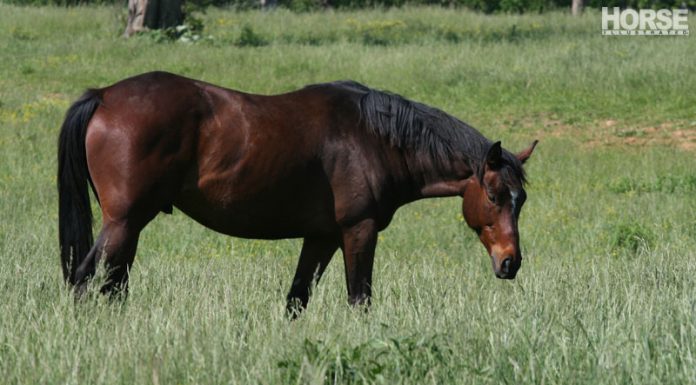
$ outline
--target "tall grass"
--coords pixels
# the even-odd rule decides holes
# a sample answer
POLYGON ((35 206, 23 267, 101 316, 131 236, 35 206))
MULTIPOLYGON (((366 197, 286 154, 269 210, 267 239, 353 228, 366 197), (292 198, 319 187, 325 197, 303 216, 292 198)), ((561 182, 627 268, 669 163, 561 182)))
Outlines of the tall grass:
POLYGON ((693 132, 696 101, 693 38, 602 38, 595 13, 575 20, 561 14, 487 17, 467 12, 425 8, 306 14, 212 10, 204 16, 208 38, 196 44, 158 43, 147 36, 121 40, 122 8, 24 8, 0 6, 0 211, 0 371, 3 383, 129 384, 308 383, 552 383, 577 384, 653 383, 680 384, 696 382, 696 232, 694 188, 694 154, 667 139, 636 148, 617 134, 616 127, 666 127, 657 133, 669 139, 674 130, 693 132), (380 239, 375 273, 374 306, 368 314, 347 306, 340 253, 336 255, 306 312, 297 322, 286 321, 283 301, 300 250, 298 239, 273 242, 235 239, 212 233, 179 213, 158 217, 142 234, 127 302, 111 302, 97 295, 78 305, 60 279, 56 227, 55 158, 57 131, 66 107, 86 87, 100 86, 154 68, 258 93, 282 92, 313 82, 350 78, 437 106, 471 123, 515 151, 538 136, 543 140, 527 167, 531 182, 520 225, 525 262, 515 282, 495 280, 483 248, 462 222, 459 199, 426 200, 402 208, 380 239), (237 44, 244 28, 265 39, 263 46, 237 44))

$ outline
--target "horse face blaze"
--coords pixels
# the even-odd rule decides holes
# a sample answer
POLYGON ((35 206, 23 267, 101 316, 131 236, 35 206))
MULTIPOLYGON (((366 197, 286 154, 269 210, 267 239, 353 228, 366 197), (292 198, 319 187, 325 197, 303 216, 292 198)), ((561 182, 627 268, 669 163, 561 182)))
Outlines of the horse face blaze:
POLYGON ((521 265, 522 258, 519 245, 519 236, 517 222, 521 208, 524 203, 526 192, 520 187, 511 189, 500 182, 497 172, 487 171, 484 176, 482 185, 476 178, 472 178, 472 182, 467 186, 463 195, 463 215, 469 227, 474 230, 491 257, 493 269, 496 277, 503 279, 514 279, 521 265))

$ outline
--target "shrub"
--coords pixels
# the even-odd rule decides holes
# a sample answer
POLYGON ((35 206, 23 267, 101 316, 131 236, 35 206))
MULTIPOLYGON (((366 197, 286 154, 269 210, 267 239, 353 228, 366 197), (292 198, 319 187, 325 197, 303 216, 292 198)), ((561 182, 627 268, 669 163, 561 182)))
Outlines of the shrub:
POLYGON ((253 28, 246 24, 242 29, 239 37, 235 44, 236 45, 242 47, 258 47, 267 45, 268 41, 254 31, 253 28))
POLYGON ((617 252, 621 251, 635 254, 642 250, 647 250, 653 247, 655 239, 655 236, 650 229, 636 222, 629 222, 625 223, 619 223, 612 228, 610 235, 610 242, 612 251, 617 252))
POLYGON ((432 369, 447 361, 453 352, 438 335, 432 336, 423 335, 371 340, 351 347, 338 348, 334 345, 320 340, 314 341, 308 339, 304 341, 302 356, 283 360, 276 365, 285 370, 288 384, 306 382, 301 376, 308 371, 323 372, 325 383, 359 384, 381 382, 390 384, 390 379, 405 378, 410 382, 417 383, 429 382, 440 379, 434 382, 450 383, 453 379, 446 373, 436 373, 432 369))

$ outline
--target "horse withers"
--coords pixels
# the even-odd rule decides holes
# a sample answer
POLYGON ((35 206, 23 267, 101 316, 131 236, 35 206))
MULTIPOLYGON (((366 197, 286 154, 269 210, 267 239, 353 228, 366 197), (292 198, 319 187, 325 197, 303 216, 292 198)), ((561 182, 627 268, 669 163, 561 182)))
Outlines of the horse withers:
POLYGON ((533 152, 536 142, 515 156, 465 123, 437 109, 349 81, 313 85, 289 93, 267 96, 244 93, 163 72, 153 72, 126 79, 106 88, 89 90, 69 108, 61 129, 58 148, 59 238, 64 279, 81 291, 102 258, 108 272, 102 293, 125 291, 141 230, 160 212, 171 213, 173 206, 208 228, 231 236, 262 239, 305 238, 287 300, 291 313, 307 306, 313 281, 318 281, 337 248, 343 252, 349 301, 353 304, 370 303, 373 263, 378 232, 387 227, 399 206, 426 197, 463 196, 463 216, 489 252, 496 277, 514 279, 522 260, 519 243, 518 218, 526 197, 523 164, 533 152), (102 209, 102 228, 95 242, 91 235, 90 184, 102 209))

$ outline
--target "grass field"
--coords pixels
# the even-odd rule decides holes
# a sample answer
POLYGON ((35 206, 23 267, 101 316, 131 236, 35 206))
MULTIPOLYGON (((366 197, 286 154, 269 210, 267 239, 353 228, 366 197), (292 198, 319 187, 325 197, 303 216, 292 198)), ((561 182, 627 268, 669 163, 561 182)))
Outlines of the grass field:
POLYGON ((157 42, 155 35, 121 39, 125 8, 22 8, 0 4, 0 382, 4 384, 303 384, 344 383, 423 384, 427 383, 498 384, 696 384, 696 43, 693 38, 602 38, 596 12, 575 20, 562 14, 484 16, 463 11, 431 8, 316 13, 207 11, 203 41, 194 44, 157 42), (542 141, 527 167, 530 183, 520 226, 525 261, 516 281, 495 280, 483 247, 462 222, 459 199, 426 200, 402 208, 380 239, 376 264, 373 308, 368 315, 347 305, 341 255, 336 255, 305 314, 293 323, 284 318, 284 300, 299 253, 298 239, 273 242, 235 239, 212 233, 178 212, 157 218, 142 234, 128 301, 111 303, 97 296, 77 305, 61 278, 57 245, 56 138, 64 112, 84 88, 105 85, 134 74, 156 68, 252 92, 275 93, 322 81, 352 79, 439 107, 479 128, 489 138, 502 140, 505 147, 517 151, 537 137, 542 141))

